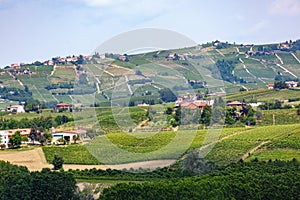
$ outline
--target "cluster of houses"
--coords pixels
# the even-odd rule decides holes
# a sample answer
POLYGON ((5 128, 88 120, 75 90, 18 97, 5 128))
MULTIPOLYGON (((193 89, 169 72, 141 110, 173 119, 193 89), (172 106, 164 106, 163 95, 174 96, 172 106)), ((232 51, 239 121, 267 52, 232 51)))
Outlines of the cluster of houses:
MULTIPOLYGON (((24 107, 24 103, 24 102, 20 104, 22 105, 11 105, 6 107, 6 110, 0 110, 2 111, 6 111, 12 113, 16 113, 16 114, 20 113, 24 113, 26 112, 24 107)), ((69 111, 70 113, 72 106, 70 104, 64 103, 57 103, 55 107, 55 111, 69 111)))
MULTIPOLYGON (((285 85, 286 84, 288 88, 294 88, 298 87, 298 82, 294 81, 285 81, 285 85)), ((267 85, 268 89, 274 89, 275 84, 273 83, 271 83, 267 85)))
MULTIPOLYGON (((50 142, 49 140, 49 143, 54 144, 63 144, 62 140, 63 141, 71 143, 74 143, 82 138, 88 137, 87 136, 87 131, 84 130, 80 128, 76 129, 78 130, 73 130, 61 132, 55 132, 55 131, 54 127, 51 130, 52 138, 50 142)), ((10 145, 10 140, 13 134, 15 134, 18 130, 19 132, 22 137, 26 137, 28 141, 24 141, 21 143, 25 144, 29 144, 33 142, 29 137, 30 135, 31 129, 29 128, 25 128, 27 129, 18 129, 4 130, 0 130, 0 147, 1 149, 8 148, 10 145)), ((36 140, 35 143, 37 143, 36 140)))
MULTIPOLYGON (((92 56, 69 56, 65 57, 58 57, 42 62, 43 65, 47 65, 64 64, 72 63, 77 62, 80 58, 80 57, 85 61, 89 61, 94 57, 92 56)), ((28 64, 24 63, 24 62, 19 63, 14 63, 9 66, 7 66, 11 68, 12 69, 20 69, 28 64)), ((103 59, 105 58, 105 54, 94 54, 96 55, 100 58, 103 59)), ((27 68, 27 71, 25 70, 19 73, 30 73, 30 72, 27 68)))

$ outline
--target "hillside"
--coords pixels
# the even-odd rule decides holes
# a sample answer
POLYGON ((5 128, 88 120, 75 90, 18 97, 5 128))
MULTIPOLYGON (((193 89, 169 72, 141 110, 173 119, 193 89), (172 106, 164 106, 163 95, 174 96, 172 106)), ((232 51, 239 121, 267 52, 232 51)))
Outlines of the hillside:
POLYGON ((178 95, 184 95, 194 93, 205 97, 206 94, 225 91, 229 94, 245 90, 260 89, 267 88, 267 83, 272 83, 276 80, 298 80, 300 73, 300 62, 299 39, 298 41, 279 44, 259 45, 239 45, 224 43, 217 41, 195 47, 146 53, 137 55, 127 55, 123 56, 111 54, 105 54, 106 59, 99 55, 64 58, 54 58, 44 63, 36 62, 32 64, 8 67, 0 70, 1 102, 1 108, 20 101, 25 101, 31 98, 44 102, 50 107, 59 102, 88 105, 89 104, 109 105, 112 99, 113 105, 129 104, 136 105, 140 103, 161 103, 161 96, 159 91, 164 88, 168 88, 178 95), (90 100, 95 94, 95 99, 90 100), (5 95, 8 91, 10 95, 5 95))

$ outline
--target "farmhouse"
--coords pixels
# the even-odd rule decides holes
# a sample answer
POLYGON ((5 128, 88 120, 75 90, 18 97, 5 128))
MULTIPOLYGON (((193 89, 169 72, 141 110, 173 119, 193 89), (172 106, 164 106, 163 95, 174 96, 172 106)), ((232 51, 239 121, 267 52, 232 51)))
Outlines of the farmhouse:
POLYGON ((53 138, 52 136, 52 143, 58 144, 62 142, 61 141, 62 139, 66 141, 66 142, 70 142, 73 143, 74 141, 74 136, 78 136, 79 134, 80 133, 76 130, 77 131, 67 131, 63 132, 55 133, 52 134, 53 138))
POLYGON ((6 110, 9 112, 24 113, 25 113, 24 106, 22 105, 14 105, 6 107, 6 110))
POLYGON ((232 107, 237 106, 241 106, 244 104, 238 101, 232 101, 234 102, 227 103, 227 106, 232 107))
POLYGON ((290 88, 294 88, 298 86, 298 82, 292 81, 286 81, 285 84, 290 88))
POLYGON ((60 103, 56 105, 56 110, 65 109, 69 111, 70 111, 71 106, 69 105, 71 104, 62 103, 60 103))
POLYGON ((2 149, 3 148, 7 148, 8 146, 9 140, 8 133, 5 131, 0 131, 0 139, 1 137, 0 142, 0 148, 2 149))
POLYGON ((5 145, 5 148, 7 148, 9 144, 9 141, 13 134, 14 134, 18 131, 19 131, 22 137, 29 137, 31 130, 32 129, 12 129, 10 130, 0 130, 0 135, 1 139, 0 141, 0 145, 5 145))
POLYGON ((196 110, 194 109, 199 109, 203 110, 205 106, 211 106, 210 104, 196 101, 192 101, 194 102, 185 102, 180 104, 179 103, 177 107, 181 106, 182 108, 186 108, 196 110))
POLYGON ((19 64, 11 64, 11 68, 15 69, 19 69, 20 68, 19 64))
POLYGON ((274 89, 275 84, 273 83, 267 85, 268 89, 274 89))

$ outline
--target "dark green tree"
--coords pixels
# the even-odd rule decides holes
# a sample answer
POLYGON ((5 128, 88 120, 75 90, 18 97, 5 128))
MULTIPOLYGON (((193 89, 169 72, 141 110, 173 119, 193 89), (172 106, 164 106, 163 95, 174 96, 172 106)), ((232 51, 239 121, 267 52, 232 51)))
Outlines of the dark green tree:
POLYGON ((14 147, 12 148, 16 148, 20 147, 22 140, 22 139, 21 135, 19 131, 16 131, 12 136, 10 140, 10 144, 14 147))
POLYGON ((62 157, 58 155, 54 155, 54 160, 53 158, 52 163, 54 167, 53 169, 56 170, 58 170, 62 168, 64 161, 62 157))
POLYGON ((211 122, 212 110, 210 106, 205 106, 201 114, 201 117, 200 122, 204 125, 208 126, 210 123, 211 122))

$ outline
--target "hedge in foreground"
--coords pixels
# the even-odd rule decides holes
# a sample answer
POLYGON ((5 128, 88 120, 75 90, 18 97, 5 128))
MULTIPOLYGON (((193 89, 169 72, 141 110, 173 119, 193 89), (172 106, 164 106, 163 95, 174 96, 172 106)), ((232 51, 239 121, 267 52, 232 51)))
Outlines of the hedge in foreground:
POLYGON ((168 181, 137 183, 124 183, 118 184, 110 188, 105 189, 101 197, 102 200, 107 199, 188 199, 271 199, 300 199, 300 170, 299 163, 295 160, 286 162, 285 161, 241 163, 234 164, 222 170, 217 170, 207 175, 186 178, 168 181))

